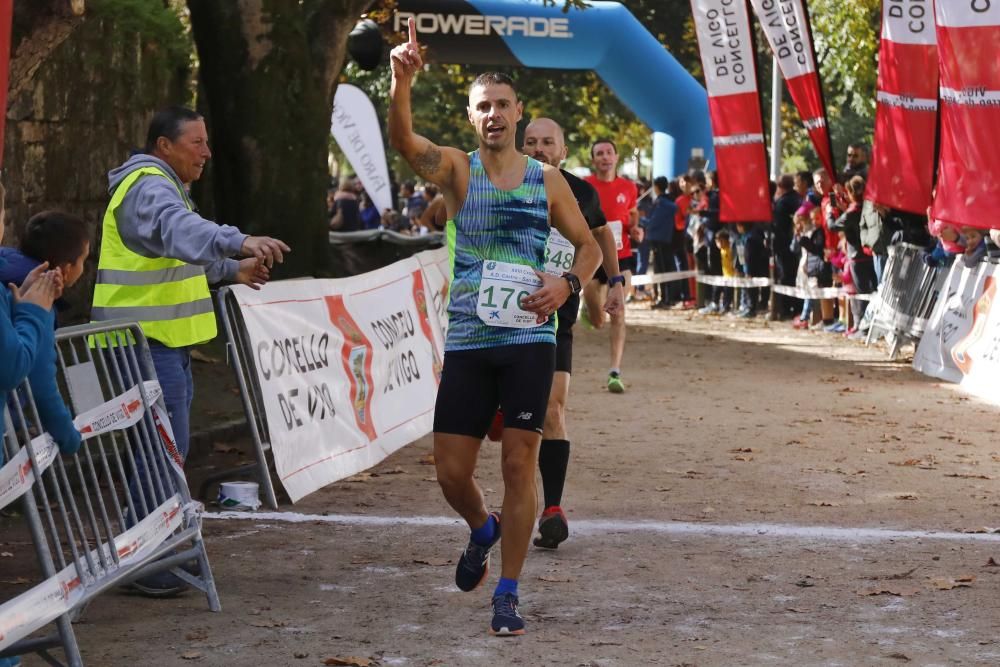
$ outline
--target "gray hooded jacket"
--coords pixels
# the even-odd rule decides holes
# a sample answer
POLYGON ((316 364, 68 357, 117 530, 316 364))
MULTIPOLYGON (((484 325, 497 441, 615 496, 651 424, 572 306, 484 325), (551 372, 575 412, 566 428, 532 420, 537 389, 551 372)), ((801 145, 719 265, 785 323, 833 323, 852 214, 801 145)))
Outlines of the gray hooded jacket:
POLYGON ((128 191, 116 213, 119 235, 129 250, 148 258, 165 257, 204 267, 209 284, 236 278, 239 262, 228 258, 238 254, 247 236, 234 226, 216 224, 205 219, 187 207, 189 201, 184 186, 168 164, 152 155, 136 154, 119 167, 109 172, 109 194, 113 192, 129 173, 140 167, 158 167, 171 178, 173 184, 160 177, 141 177, 128 191))

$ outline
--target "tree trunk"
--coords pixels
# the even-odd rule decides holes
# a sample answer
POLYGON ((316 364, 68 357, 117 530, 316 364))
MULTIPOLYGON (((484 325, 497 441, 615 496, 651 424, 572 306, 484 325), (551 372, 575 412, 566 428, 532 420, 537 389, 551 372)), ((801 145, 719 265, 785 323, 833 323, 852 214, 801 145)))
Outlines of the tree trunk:
POLYGON ((188 0, 194 37, 200 60, 199 78, 204 97, 198 105, 207 118, 213 155, 210 178, 213 200, 206 208, 218 223, 235 225, 247 233, 282 238, 293 250, 275 277, 318 276, 325 275, 328 244, 325 195, 330 180, 327 159, 333 98, 337 79, 344 63, 348 33, 370 0, 226 0, 188 0))

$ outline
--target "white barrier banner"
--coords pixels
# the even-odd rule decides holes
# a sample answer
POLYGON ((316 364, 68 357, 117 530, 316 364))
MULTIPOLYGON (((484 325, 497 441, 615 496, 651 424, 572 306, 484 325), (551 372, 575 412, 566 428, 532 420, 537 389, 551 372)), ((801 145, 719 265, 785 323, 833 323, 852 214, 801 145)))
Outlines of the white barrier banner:
POLYGON ((1000 306, 996 305, 1000 272, 1000 266, 987 266, 980 293, 970 311, 971 326, 968 335, 956 341, 951 351, 951 358, 963 375, 961 382, 962 389, 1000 405, 1000 315, 1000 306))
MULTIPOLYGON (((22 447, 0 470, 0 509, 5 507, 25 493, 32 486, 36 478, 27 447, 22 447)), ((47 432, 31 440, 40 473, 47 469, 59 454, 58 446, 47 432)))
MULTIPOLYGON (((0 606, 0 650, 4 649, 72 609, 83 600, 86 592, 75 565, 71 564, 52 577, 0 606)), ((140 563, 180 525, 182 515, 179 496, 175 495, 134 526, 115 538, 114 545, 119 555, 119 569, 140 563)), ((91 556, 97 562, 97 551, 91 551, 91 556)))
POLYGON ((914 355, 913 368, 925 374, 950 382, 957 383, 962 381, 963 374, 953 359, 952 352, 957 343, 969 336, 973 324, 972 319, 973 308, 982 294, 985 279, 992 271, 993 267, 983 262, 970 270, 960 259, 952 263, 945 285, 914 355))
POLYGON ((444 349, 444 341, 448 323, 447 307, 449 298, 450 280, 451 273, 450 260, 447 248, 440 248, 435 250, 421 252, 414 256, 420 264, 424 275, 426 291, 430 299, 432 320, 437 325, 432 327, 439 356, 443 361, 444 349))
POLYGON ((266 416, 277 472, 293 502, 326 485, 373 466, 399 448, 431 432, 434 405, 442 367, 441 328, 435 306, 439 296, 447 293, 447 276, 434 267, 440 258, 439 252, 431 257, 411 257, 376 271, 345 279, 274 282, 257 291, 239 285, 231 289, 242 310, 266 416))
MULTIPOLYGON (((88 439, 113 430, 120 430, 134 425, 142 419, 144 412, 142 396, 139 386, 135 385, 124 393, 97 407, 87 411, 74 418, 74 424, 84 440, 88 439)), ((143 381, 143 388, 151 405, 157 401, 163 393, 158 381, 143 381)))

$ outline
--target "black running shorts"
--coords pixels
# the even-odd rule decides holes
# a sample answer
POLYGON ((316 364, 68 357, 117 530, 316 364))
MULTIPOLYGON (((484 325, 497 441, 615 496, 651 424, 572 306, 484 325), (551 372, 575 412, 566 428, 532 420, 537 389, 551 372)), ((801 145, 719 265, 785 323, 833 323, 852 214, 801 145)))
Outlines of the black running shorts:
POLYGON ((499 406, 504 415, 504 426, 535 431, 541 434, 549 398, 555 361, 555 346, 548 343, 532 343, 470 350, 446 351, 441 382, 438 390, 434 419, 434 432, 471 436, 479 439, 484 438, 499 406))
POLYGON ((573 333, 572 329, 577 320, 580 303, 580 297, 576 294, 572 294, 557 311, 555 370, 568 373, 572 373, 573 333))
MULTIPOLYGON (((632 256, 624 258, 619 258, 619 270, 623 273, 627 271, 633 274, 636 272, 636 258, 634 254, 632 256)), ((594 276, 602 285, 606 285, 608 281, 607 276, 602 264, 597 270, 594 276)))

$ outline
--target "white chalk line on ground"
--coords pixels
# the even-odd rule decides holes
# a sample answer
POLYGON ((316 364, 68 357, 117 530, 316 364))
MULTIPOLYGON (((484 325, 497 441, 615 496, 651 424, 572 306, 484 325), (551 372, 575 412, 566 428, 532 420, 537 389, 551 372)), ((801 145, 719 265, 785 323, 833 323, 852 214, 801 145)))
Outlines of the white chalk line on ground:
MULTIPOLYGON (((806 526, 787 524, 748 523, 744 524, 720 524, 623 520, 572 520, 571 525, 574 536, 631 533, 656 533, 670 535, 688 535, 734 537, 771 537, 784 539, 841 542, 877 542, 920 539, 1000 543, 1000 533, 973 533, 867 528, 849 528, 829 526, 806 526)), ((323 515, 288 512, 252 512, 224 511, 204 514, 204 519, 294 523, 314 522, 369 527, 396 526, 457 526, 462 522, 456 518, 427 516, 385 516, 330 514, 323 515)))

